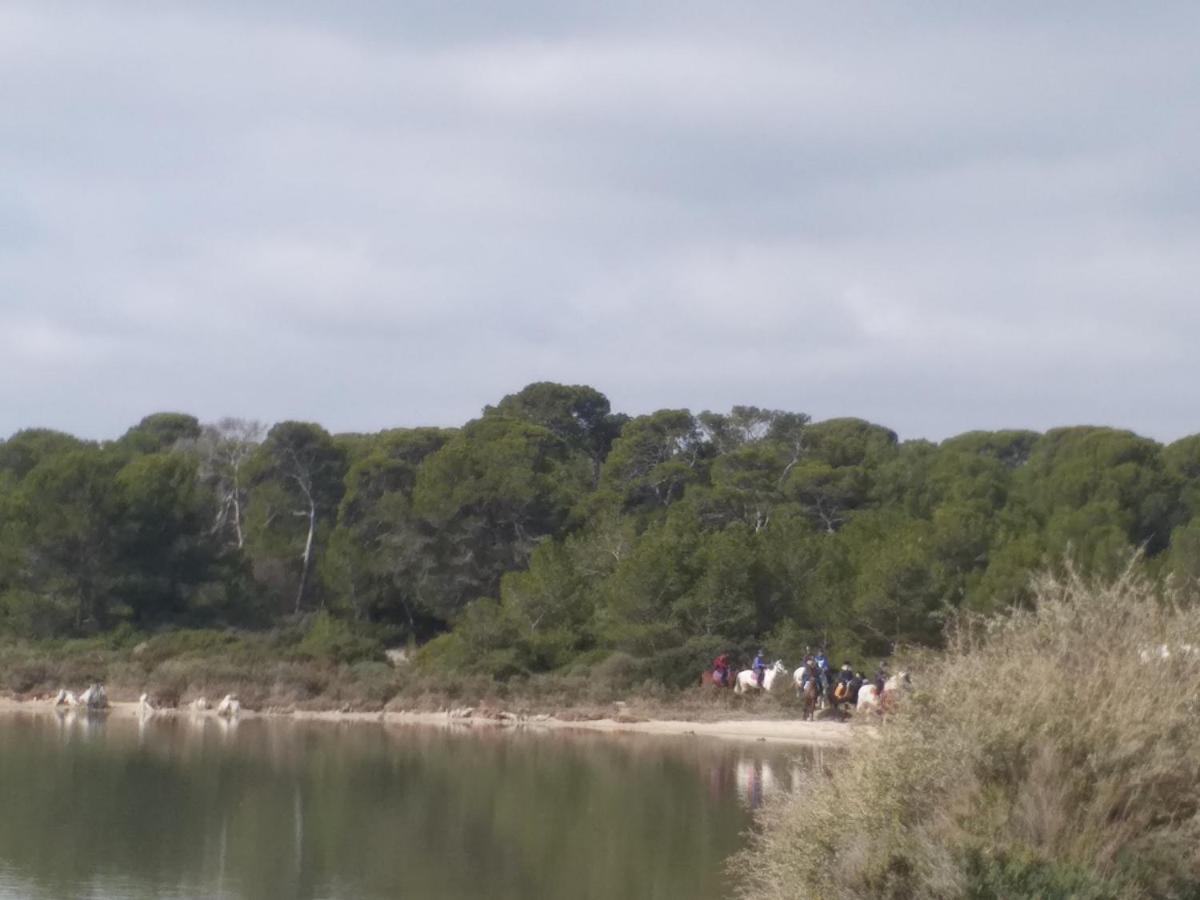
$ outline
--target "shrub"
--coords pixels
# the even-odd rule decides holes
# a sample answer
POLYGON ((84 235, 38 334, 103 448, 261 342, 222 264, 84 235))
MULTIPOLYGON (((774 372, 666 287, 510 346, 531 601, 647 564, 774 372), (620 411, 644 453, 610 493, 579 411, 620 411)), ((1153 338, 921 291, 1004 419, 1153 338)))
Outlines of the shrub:
POLYGON ((711 667, 712 660, 722 653, 729 651, 734 642, 729 639, 718 636, 697 636, 680 645, 659 651, 642 662, 642 676, 657 683, 657 690, 661 693, 661 687, 684 688, 693 686, 698 683, 702 673, 711 667))
POLYGON ((228 650, 238 640, 232 633, 210 630, 181 629, 161 633, 147 640, 135 650, 135 656, 149 668, 165 661, 186 656, 201 656, 216 655, 228 650))
POLYGON ((18 663, 5 667, 3 675, 3 682, 4 688, 21 694, 39 688, 46 688, 55 681, 49 665, 45 661, 37 660, 31 660, 18 663))
POLYGON ((398 692, 397 673, 389 664, 371 661, 362 661, 354 664, 349 671, 350 689, 348 693, 356 703, 369 705, 373 708, 382 707, 398 692))
POLYGON ((766 812, 752 847, 733 862, 748 896, 763 898, 1000 898, 1038 897, 1125 898, 1200 896, 1200 656, 1184 647, 1200 647, 1200 608, 1130 572, 1111 583, 1088 582, 1074 573, 1035 581, 1035 609, 959 626, 945 655, 919 674, 913 691, 877 735, 860 732, 850 752, 827 773, 812 773, 794 797, 766 812))
POLYGON ((74 620, 75 610, 71 604, 40 596, 31 592, 16 591, 0 595, 0 631, 17 637, 38 640, 71 632, 74 620))
POLYGON ((618 651, 612 653, 604 659, 598 662, 592 667, 591 676, 598 685, 612 691, 620 692, 629 690, 641 674, 641 669, 638 660, 625 653, 618 651))
POLYGON ((358 635, 348 623, 323 612, 315 615, 305 635, 296 648, 296 655, 304 658, 345 663, 381 656, 381 649, 376 641, 358 635))

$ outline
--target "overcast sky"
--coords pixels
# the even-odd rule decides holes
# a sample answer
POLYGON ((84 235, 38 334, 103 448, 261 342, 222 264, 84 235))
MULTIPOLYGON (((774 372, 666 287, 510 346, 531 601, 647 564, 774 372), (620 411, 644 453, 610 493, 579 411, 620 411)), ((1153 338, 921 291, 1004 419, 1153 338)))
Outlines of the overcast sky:
POLYGON ((535 379, 592 384, 630 414, 666 407, 725 409, 736 403, 873 419, 908 437, 940 438, 969 429, 1091 423, 1125 426, 1163 440, 1200 430, 1200 3, 797 3, 495 2, 387 0, 77 3, 7 0, 0 7, 0 434, 35 425, 112 438, 150 411, 319 421, 335 431, 460 422, 535 379))

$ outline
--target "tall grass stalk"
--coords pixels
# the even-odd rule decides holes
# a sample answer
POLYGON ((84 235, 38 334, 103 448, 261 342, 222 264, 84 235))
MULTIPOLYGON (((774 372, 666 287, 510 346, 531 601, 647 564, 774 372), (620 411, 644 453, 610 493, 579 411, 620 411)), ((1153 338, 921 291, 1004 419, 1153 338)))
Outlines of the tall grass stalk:
POLYGON ((852 749, 831 771, 812 774, 796 795, 765 811, 751 848, 732 862, 747 897, 771 898, 1117 898, 1200 897, 1200 657, 1184 648, 1200 645, 1200 606, 1172 589, 1156 586, 1132 569, 1112 583, 1091 581, 1074 572, 1035 580, 1036 605, 998 618, 958 622, 945 655, 914 675, 915 687, 881 730, 859 732, 852 749))

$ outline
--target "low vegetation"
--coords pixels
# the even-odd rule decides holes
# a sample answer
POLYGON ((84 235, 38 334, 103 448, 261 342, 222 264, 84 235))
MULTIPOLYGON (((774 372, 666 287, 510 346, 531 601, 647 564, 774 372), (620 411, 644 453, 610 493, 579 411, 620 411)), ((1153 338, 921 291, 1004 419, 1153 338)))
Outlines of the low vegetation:
POLYGON ((64 686, 77 689, 96 680, 106 684, 114 700, 133 700, 146 691, 157 706, 181 705, 199 697, 215 698, 235 692, 246 708, 260 710, 434 711, 466 706, 515 711, 552 712, 565 716, 596 717, 625 713, 652 716, 672 715, 700 719, 740 715, 767 717, 798 715, 798 702, 792 691, 750 697, 695 684, 680 689, 666 686, 651 661, 616 653, 560 671, 499 680, 476 673, 447 671, 440 662, 418 655, 414 661, 391 661, 369 633, 323 613, 294 620, 290 626, 257 631, 174 629, 148 635, 124 628, 89 638, 42 640, 0 640, 0 694, 25 699, 52 694, 64 686))
POLYGON ((811 776, 795 796, 765 811, 755 845, 734 863, 746 897, 771 898, 931 898, 1191 898, 1200 896, 1200 612, 1194 597, 1159 588, 1132 569, 1117 580, 1095 582, 1074 572, 1035 581, 1035 607, 1011 615, 960 623, 946 652, 921 672, 913 690, 877 735, 860 734, 853 751, 811 776))

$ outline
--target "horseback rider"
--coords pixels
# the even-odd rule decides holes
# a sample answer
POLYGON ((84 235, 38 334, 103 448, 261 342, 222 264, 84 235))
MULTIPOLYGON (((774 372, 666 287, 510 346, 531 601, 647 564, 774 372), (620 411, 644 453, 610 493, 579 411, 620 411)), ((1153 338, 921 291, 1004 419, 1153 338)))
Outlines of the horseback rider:
POLYGON ((820 690, 824 693, 828 690, 830 683, 830 677, 831 667, 824 648, 821 648, 815 658, 815 662, 818 672, 820 690))
POLYGON ((758 687, 762 688, 764 685, 766 666, 763 649, 760 648, 757 653, 753 662, 752 667, 758 687))
POLYGON ((850 696, 852 692, 856 693, 854 682, 855 676, 850 662, 845 662, 838 673, 837 680, 834 690, 835 699, 839 701, 845 701, 850 700, 850 696))
POLYGON ((873 679, 875 685, 879 696, 882 696, 884 688, 889 677, 888 669, 886 661, 881 661, 873 679))
POLYGON ((727 686, 729 678, 729 660, 728 655, 723 653, 716 658, 713 663, 713 679, 714 683, 720 686, 727 686))
POLYGON ((801 679, 801 690, 805 689, 809 682, 815 682, 820 691, 820 672, 813 657, 808 655, 804 660, 804 667, 801 679))
POLYGON ((852 703, 856 705, 859 694, 863 685, 867 684, 867 680, 861 671, 855 671, 850 684, 850 688, 849 697, 852 703))

